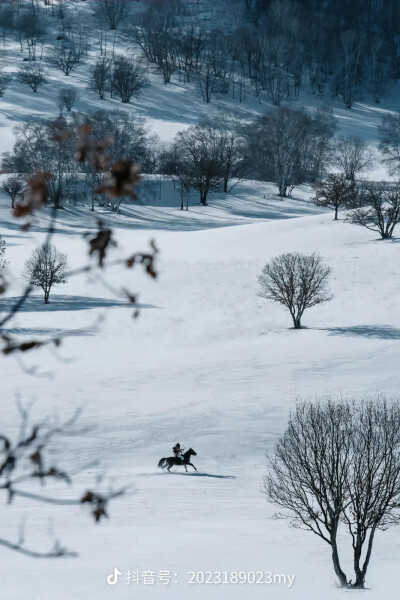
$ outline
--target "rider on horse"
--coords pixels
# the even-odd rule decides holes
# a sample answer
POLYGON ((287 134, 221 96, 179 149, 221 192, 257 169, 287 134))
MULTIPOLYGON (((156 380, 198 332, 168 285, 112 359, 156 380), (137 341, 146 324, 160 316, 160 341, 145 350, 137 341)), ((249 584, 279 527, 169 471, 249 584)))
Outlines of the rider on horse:
POLYGON ((184 449, 184 447, 181 448, 180 444, 178 442, 172 449, 175 457, 181 460, 182 463, 184 460, 182 453, 184 449))

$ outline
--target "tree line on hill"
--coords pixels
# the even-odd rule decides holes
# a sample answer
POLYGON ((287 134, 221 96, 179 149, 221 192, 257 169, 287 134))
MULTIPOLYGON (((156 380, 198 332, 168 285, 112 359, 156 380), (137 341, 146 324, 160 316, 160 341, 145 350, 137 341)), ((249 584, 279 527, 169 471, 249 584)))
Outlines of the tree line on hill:
POLYGON ((56 120, 29 121, 15 127, 16 140, 12 151, 3 154, 2 171, 10 174, 1 184, 13 204, 27 192, 27 179, 37 172, 46 171, 49 175, 49 202, 60 209, 66 201, 76 204, 89 205, 93 211, 99 205, 117 212, 124 197, 113 200, 101 191, 107 168, 95 170, 89 161, 76 163, 75 148, 82 126, 90 124, 92 137, 98 143, 109 140, 104 152, 111 164, 123 159, 139 162, 145 174, 155 173, 173 180, 180 196, 181 209, 187 208, 190 192, 197 192, 201 205, 206 205, 212 192, 228 193, 243 178, 274 182, 281 199, 291 195, 296 186, 309 183, 314 187, 316 204, 334 208, 336 220, 340 209, 351 209, 355 221, 367 221, 371 214, 370 206, 374 207, 378 230, 383 237, 391 237, 397 220, 398 185, 394 182, 400 177, 400 114, 387 114, 381 122, 379 152, 371 150, 360 137, 335 137, 335 120, 328 108, 314 112, 282 106, 274 108, 249 124, 222 111, 216 112, 177 134, 171 144, 162 144, 156 135, 151 135, 142 121, 123 111, 100 111, 87 115, 71 111, 56 120), (391 183, 362 181, 362 175, 378 161, 382 162, 395 178, 391 183), (56 135, 60 128, 70 132, 60 141, 56 135))
MULTIPOLYGON (((131 99, 116 91, 114 71, 122 70, 144 86, 150 69, 158 73, 164 83, 168 84, 173 80, 190 85, 208 103, 217 96, 229 96, 244 103, 249 93, 276 105, 306 93, 325 98, 341 98, 346 107, 351 108, 358 99, 371 99, 378 104, 400 77, 400 6, 390 0, 345 1, 279 0, 238 0, 214 22, 206 19, 197 3, 153 1, 139 12, 133 12, 131 2, 122 0, 96 0, 91 3, 94 29, 78 21, 67 3, 10 1, 0 6, 0 29, 4 45, 16 40, 27 61, 43 60, 52 68, 59 69, 67 77, 88 59, 89 51, 96 47, 99 53, 92 84, 102 99, 106 93, 119 95, 123 103, 131 99), (116 40, 129 51, 123 54, 129 62, 125 64, 121 56, 114 65, 116 40), (55 22, 60 33, 54 37, 52 29, 55 22), (141 64, 133 56, 140 54, 141 64)), ((0 94, 7 84, 7 75, 0 76, 0 94)))

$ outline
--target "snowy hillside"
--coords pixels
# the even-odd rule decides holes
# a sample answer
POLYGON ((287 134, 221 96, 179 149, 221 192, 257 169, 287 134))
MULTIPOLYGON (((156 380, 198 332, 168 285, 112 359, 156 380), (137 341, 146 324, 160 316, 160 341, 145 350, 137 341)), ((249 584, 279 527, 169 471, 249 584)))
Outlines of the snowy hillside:
MULTIPOLYGON (((94 485, 100 472, 104 489, 127 487, 126 493, 109 504, 109 518, 94 526, 85 506, 57 506, 37 503, 28 498, 16 498, 10 507, 4 501, 0 514, 0 538, 17 542, 21 520, 27 546, 43 553, 58 539, 63 547, 79 552, 79 558, 34 559, 0 546, 1 599, 10 600, 98 600, 139 598, 143 600, 284 600, 334 600, 353 592, 338 588, 327 543, 272 516, 277 511, 261 492, 265 470, 265 453, 272 451, 297 400, 325 396, 359 398, 376 394, 398 397, 400 349, 400 315, 397 296, 400 278, 399 239, 380 241, 376 233, 344 221, 333 222, 333 212, 310 203, 311 187, 296 187, 292 198, 280 199, 272 183, 242 179, 229 194, 211 193, 208 206, 200 206, 197 192, 190 192, 189 210, 180 211, 180 194, 170 179, 158 174, 144 175, 137 203, 124 202, 118 214, 101 207, 92 213, 86 204, 66 202, 59 214, 53 241, 73 270, 89 260, 85 232, 95 230, 99 218, 114 231, 118 245, 109 249, 107 260, 121 259, 136 250, 146 250, 153 239, 159 249, 157 280, 120 267, 102 272, 80 274, 52 291, 49 304, 44 304, 41 291, 35 291, 1 333, 19 340, 64 337, 61 347, 45 346, 28 353, 0 358, 2 429, 17 437, 19 428, 17 401, 33 402, 33 417, 39 422, 48 415, 65 420, 82 407, 79 423, 89 431, 73 440, 65 438, 62 456, 54 455, 57 466, 77 474, 71 487, 61 480, 36 490, 63 500, 94 485), (332 300, 305 312, 303 330, 294 330, 287 310, 258 296, 260 271, 270 259, 284 252, 319 253, 332 272, 329 282, 332 300), (264 572, 263 583, 190 583, 192 572, 264 572), (176 441, 197 452, 192 461, 197 472, 174 468, 171 474, 156 468, 159 458, 169 456, 176 441), (113 292, 124 287, 138 294, 139 318, 132 319, 133 307, 113 292), (107 585, 107 578, 116 568, 122 573, 116 586, 107 585), (143 575, 139 584, 126 576, 137 569, 143 575), (168 584, 159 579, 163 570, 172 576, 168 584), (271 583, 268 574, 283 576, 271 583)), ((138 117, 165 143, 220 105, 247 121, 267 110, 250 90, 247 103, 220 96, 208 106, 188 85, 175 80, 168 86, 152 71, 150 87, 123 109, 138 117)), ((68 78, 51 69, 50 81, 35 94, 14 78, 0 101, 0 153, 11 151, 14 142, 13 127, 34 117, 58 117, 57 94, 66 81, 79 89, 74 112, 121 109, 116 98, 101 100, 88 86, 89 74, 98 53, 94 33, 87 60, 68 78)), ((7 313, 24 290, 22 270, 33 249, 45 241, 51 209, 41 209, 27 233, 12 214, 8 196, 0 190, 0 236, 6 243, 7 276, 11 285, 0 299, 0 317, 7 313)), ((399 528, 377 533, 367 580, 369 599, 398 599, 396 574, 400 558, 399 528)), ((334 99, 331 103, 340 134, 361 136, 370 147, 378 147, 377 127, 383 115, 399 108, 396 88, 378 106, 359 101, 350 112, 334 99)), ((19 45, 0 49, 3 71, 13 75, 22 60, 19 45)), ((90 2, 71 3, 75 21, 94 25, 90 2)), ((300 102, 310 111, 324 103, 310 94, 300 102)), ((378 162, 365 176, 369 178, 389 177, 378 162)), ((344 552, 346 570, 351 571, 351 554, 344 552)), ((213 3, 202 2, 208 19, 213 3)), ((144 10, 139 1, 133 12, 144 10)))
MULTIPOLYGON (((289 530, 284 522, 271 521, 272 510, 260 493, 265 451, 271 449, 296 399, 324 394, 361 395, 377 391, 396 394, 400 328, 395 302, 399 265, 392 258, 398 244, 377 242, 370 233, 341 222, 333 224, 331 214, 192 232, 149 232, 123 228, 117 232, 125 247, 143 246, 153 234, 162 251, 159 282, 137 281, 143 306, 140 318, 132 323, 129 307, 119 306, 101 285, 80 278, 58 289, 47 309, 38 295, 31 299, 13 325, 11 332, 41 336, 67 332, 69 337, 56 357, 44 349, 29 357, 28 366, 39 365, 37 376, 22 374, 20 366, 12 361, 2 368, 3 423, 12 427, 16 416, 14 393, 34 399, 37 414, 56 411, 65 416, 84 405, 84 423, 94 423, 98 429, 81 441, 79 456, 69 456, 74 466, 99 458, 109 477, 119 484, 134 483, 134 491, 113 504, 110 521, 95 529, 78 513, 53 514, 64 544, 80 549, 80 561, 35 564, 29 571, 31 593, 38 598, 44 576, 53 599, 64 599, 66 586, 73 597, 105 598, 115 593, 121 598, 130 598, 133 590, 121 580, 115 592, 106 588, 105 577, 115 568, 179 572, 179 583, 172 588, 175 598, 221 598, 220 587, 185 586, 188 570, 264 570, 297 575, 292 591, 277 584, 272 592, 260 585, 247 592, 251 598, 280 597, 317 597, 334 598, 338 594, 331 574, 329 553, 308 534, 289 530), (289 330, 288 314, 257 298, 257 276, 266 260, 283 250, 313 251, 316 247, 333 270, 333 302, 309 312, 303 332, 289 330), (193 462, 200 471, 187 477, 157 472, 156 463, 176 438, 198 452, 193 462), (110 302, 116 305, 99 332, 87 330, 110 302), (74 516, 74 526, 63 527, 74 516)), ((396 598, 388 580, 398 561, 397 532, 379 534, 369 580, 374 598, 396 598)), ((2 511, 2 531, 13 539, 20 515, 28 513, 27 536, 47 542, 41 519, 49 513, 19 500, 12 511, 2 511)), ((11 264, 20 266, 42 234, 23 240, 18 232, 2 228, 11 264)), ((27 566, 22 556, 6 554, 7 571, 3 576, 14 598, 24 598, 27 584, 17 574, 27 566)), ((85 243, 66 231, 58 236, 58 248, 67 251, 72 265, 77 264, 85 243)), ((140 587, 142 597, 165 598, 164 589, 140 587)), ((228 598, 243 597, 241 588, 230 585, 228 598)))

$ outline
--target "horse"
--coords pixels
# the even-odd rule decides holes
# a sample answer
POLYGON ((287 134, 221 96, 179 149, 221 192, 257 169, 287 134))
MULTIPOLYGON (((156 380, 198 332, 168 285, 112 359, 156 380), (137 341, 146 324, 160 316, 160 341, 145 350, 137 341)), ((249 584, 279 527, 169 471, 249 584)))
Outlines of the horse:
POLYGON ((197 472, 196 468, 190 461, 192 455, 196 456, 198 454, 190 447, 183 455, 184 461, 177 457, 173 456, 174 457, 161 458, 158 464, 158 467, 164 469, 168 465, 167 470, 170 472, 171 467, 175 465, 179 466, 183 465, 185 466, 185 470, 187 473, 187 465, 192 466, 197 472))

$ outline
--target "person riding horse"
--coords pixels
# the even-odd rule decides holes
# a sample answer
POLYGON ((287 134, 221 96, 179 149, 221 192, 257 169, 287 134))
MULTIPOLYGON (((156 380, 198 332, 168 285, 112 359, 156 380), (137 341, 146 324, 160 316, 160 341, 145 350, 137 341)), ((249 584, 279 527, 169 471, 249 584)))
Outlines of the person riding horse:
POLYGON ((172 448, 174 456, 171 457, 161 458, 158 464, 158 467, 163 469, 167 467, 168 472, 172 472, 170 470, 172 466, 184 466, 186 472, 189 464, 195 470, 197 470, 195 466, 191 462, 191 456, 197 456, 197 454, 191 447, 185 452, 183 453, 184 448, 178 443, 172 448))
POLYGON ((178 442, 172 449, 175 457, 181 460, 181 462, 184 462, 184 458, 182 452, 183 454, 184 447, 181 448, 180 444, 178 442))

